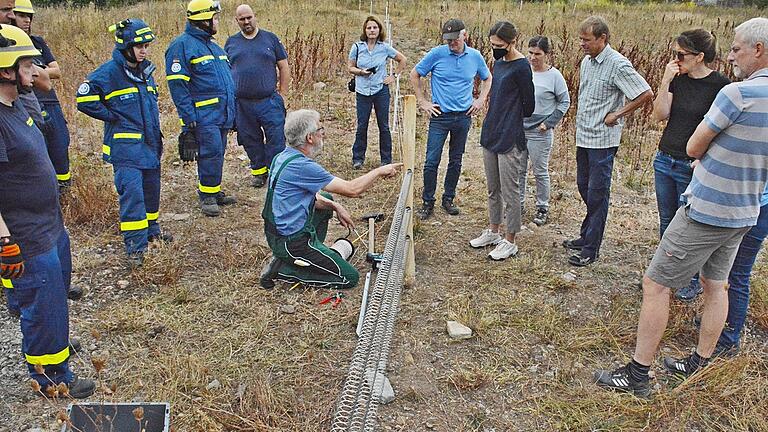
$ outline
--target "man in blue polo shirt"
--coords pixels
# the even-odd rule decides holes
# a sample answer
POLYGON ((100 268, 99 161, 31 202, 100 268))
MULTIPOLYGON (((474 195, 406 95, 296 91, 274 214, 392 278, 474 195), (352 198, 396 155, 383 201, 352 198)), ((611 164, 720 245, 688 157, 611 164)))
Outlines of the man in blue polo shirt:
POLYGON ((238 144, 244 147, 249 158, 252 177, 252 187, 262 187, 266 182, 268 169, 273 158, 285 148, 284 128, 285 120, 285 104, 281 95, 287 91, 290 80, 290 71, 285 49, 275 34, 257 27, 252 9, 247 3, 236 8, 236 21, 242 31, 229 37, 224 46, 232 67, 232 74, 235 85, 237 138, 238 144))
POLYGON ((450 19, 442 27, 442 38, 448 43, 431 49, 410 73, 410 80, 415 89, 419 107, 430 116, 424 173, 423 204, 418 213, 422 220, 429 218, 433 214, 438 169, 445 141, 450 133, 449 150, 449 158, 441 204, 445 211, 451 215, 459 215, 459 209, 453 202, 460 173, 467 136, 471 125, 471 116, 482 111, 491 86, 491 75, 484 59, 478 50, 468 47, 465 42, 466 32, 464 23, 458 19, 450 19), (431 102, 423 93, 421 78, 431 74, 431 102), (473 100, 473 85, 476 75, 482 80, 479 97, 473 100))

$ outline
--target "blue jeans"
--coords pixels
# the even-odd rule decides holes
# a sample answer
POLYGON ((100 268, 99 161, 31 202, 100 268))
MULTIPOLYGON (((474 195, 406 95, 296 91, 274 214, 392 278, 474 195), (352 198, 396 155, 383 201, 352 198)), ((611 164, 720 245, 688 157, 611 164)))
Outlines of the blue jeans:
POLYGON ((576 155, 577 167, 577 184, 580 195, 587 208, 587 213, 581 225, 580 238, 584 243, 581 253, 581 257, 597 258, 603 238, 608 213, 613 162, 618 148, 614 147, 602 149, 596 149, 577 147, 576 155))
POLYGON ((745 322, 749 303, 750 279, 752 269, 761 246, 768 233, 768 204, 761 207, 757 223, 744 236, 740 245, 728 278, 729 286, 728 292, 729 304, 726 325, 717 344, 727 348, 739 346, 741 333, 745 322))
POLYGON ((352 150, 352 159, 353 163, 360 163, 364 162, 367 148, 367 140, 368 128, 371 110, 375 109, 376 120, 379 131, 380 160, 382 165, 391 163, 392 141, 389 125, 389 115, 390 93, 388 86, 384 85, 380 91, 372 95, 367 96, 356 93, 357 129, 355 139, 352 150))
POLYGON ((444 184, 443 200, 451 200, 455 198, 456 192, 456 187, 461 172, 462 160, 467 137, 471 124, 471 117, 464 112, 454 112, 450 113, 443 113, 436 117, 432 117, 429 124, 424 172, 424 185, 422 197, 424 202, 431 203, 435 201, 437 174, 446 138, 450 133, 449 146, 449 159, 444 184))
POLYGON ((675 214, 678 208, 683 204, 681 196, 688 186, 692 178, 693 171, 688 160, 673 158, 671 155, 658 151, 653 163, 654 171, 656 197, 659 216, 659 229, 661 237, 675 214))

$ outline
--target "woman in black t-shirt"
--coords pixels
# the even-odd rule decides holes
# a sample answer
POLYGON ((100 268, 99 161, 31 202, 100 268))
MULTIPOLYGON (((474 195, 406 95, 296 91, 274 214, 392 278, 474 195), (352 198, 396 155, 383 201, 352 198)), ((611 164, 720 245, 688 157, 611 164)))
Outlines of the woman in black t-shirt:
MULTIPOLYGON (((720 89, 730 82, 724 75, 711 69, 706 65, 715 59, 716 51, 715 39, 711 33, 701 28, 682 32, 676 39, 674 46, 675 57, 667 64, 653 104, 653 117, 659 121, 668 120, 659 144, 659 148, 654 161, 655 185, 660 224, 659 228, 661 237, 680 205, 684 204, 681 196, 691 181, 693 170, 691 166, 693 159, 688 156, 686 150, 687 142, 710 107, 720 89)), ((675 297, 686 302, 692 300, 702 291, 696 275, 688 287, 679 288, 675 297)))

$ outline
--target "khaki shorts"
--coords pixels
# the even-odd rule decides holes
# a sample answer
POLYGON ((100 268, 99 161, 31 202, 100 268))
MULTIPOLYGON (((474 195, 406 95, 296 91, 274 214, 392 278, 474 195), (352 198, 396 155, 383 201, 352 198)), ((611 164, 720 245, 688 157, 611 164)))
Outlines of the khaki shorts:
POLYGON ((657 283, 670 288, 678 288, 688 285, 692 276, 699 272, 701 277, 716 281, 726 281, 742 238, 751 227, 735 228, 716 227, 692 220, 688 215, 687 207, 681 207, 674 216, 663 236, 645 275, 657 283))

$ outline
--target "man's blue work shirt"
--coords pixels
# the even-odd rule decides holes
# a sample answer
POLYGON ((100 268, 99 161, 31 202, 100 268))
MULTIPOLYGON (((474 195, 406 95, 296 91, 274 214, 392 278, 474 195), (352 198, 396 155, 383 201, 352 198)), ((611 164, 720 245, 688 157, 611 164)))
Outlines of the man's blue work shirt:
POLYGON ((18 243, 24 258, 29 259, 48 251, 55 246, 64 228, 59 202, 59 192, 55 171, 49 157, 43 136, 19 101, 10 106, 0 103, 0 212, 10 232, 18 243))
POLYGON ((380 41, 377 41, 372 51, 369 51, 367 42, 363 41, 358 41, 351 47, 348 59, 352 60, 356 60, 356 67, 363 69, 367 69, 373 67, 377 68, 375 73, 370 76, 356 76, 355 89, 357 93, 365 96, 370 96, 379 92, 383 86, 383 81, 387 74, 386 60, 390 58, 394 59, 398 52, 388 44, 380 41))
POLYGON ((235 94, 236 98, 253 99, 263 99, 272 95, 276 90, 278 77, 276 70, 276 65, 278 61, 287 59, 287 52, 276 35, 260 28, 253 39, 248 39, 240 32, 228 37, 224 48, 228 56, 232 69, 232 75, 235 85, 235 94))
POLYGON ((308 218, 310 206, 315 199, 315 195, 335 178, 315 161, 307 157, 294 148, 286 147, 287 148, 276 156, 270 171, 269 184, 271 188, 275 175, 286 160, 299 153, 299 158, 292 160, 281 172, 277 183, 274 187, 272 206, 272 210, 277 230, 280 235, 287 236, 297 233, 303 228, 308 218))
POLYGON ((479 76, 482 81, 490 78, 490 72, 483 57, 478 50, 465 45, 464 53, 459 54, 453 53, 446 44, 432 48, 414 68, 422 78, 431 73, 431 83, 432 101, 440 106, 441 112, 461 112, 469 110, 473 102, 472 91, 475 76, 479 76))

